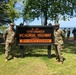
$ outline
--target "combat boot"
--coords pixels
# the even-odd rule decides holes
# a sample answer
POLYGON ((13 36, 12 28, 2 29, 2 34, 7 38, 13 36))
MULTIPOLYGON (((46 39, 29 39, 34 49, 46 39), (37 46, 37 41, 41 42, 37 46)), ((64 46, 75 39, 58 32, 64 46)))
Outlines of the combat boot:
POLYGON ((63 64, 64 63, 60 61, 59 64, 63 64))
POLYGON ((13 57, 13 59, 18 59, 15 57, 13 57))
POLYGON ((9 60, 6 58, 5 61, 6 62, 9 60))

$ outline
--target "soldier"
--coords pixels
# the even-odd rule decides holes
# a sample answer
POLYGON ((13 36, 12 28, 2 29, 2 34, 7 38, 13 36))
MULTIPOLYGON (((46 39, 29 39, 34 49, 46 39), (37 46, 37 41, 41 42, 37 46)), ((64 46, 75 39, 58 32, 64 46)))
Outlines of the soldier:
POLYGON ((67 41, 70 37, 70 32, 71 34, 70 28, 68 28, 67 33, 67 41))
POLYGON ((5 62, 9 61, 8 60, 9 54, 10 51, 11 53, 13 58, 16 59, 14 52, 14 49, 16 44, 15 40, 16 42, 15 38, 16 40, 15 33, 16 35, 14 27, 14 23, 10 23, 10 27, 6 29, 4 34, 3 37, 5 41, 5 62))
POLYGON ((63 29, 63 30, 65 34, 66 37, 66 31, 67 33, 66 28, 63 29))
POLYGON ((61 65, 63 62, 63 55, 62 57, 63 46, 64 40, 63 42, 65 35, 65 34, 63 30, 59 29, 59 24, 55 25, 54 35, 55 39, 54 43, 55 45, 56 58, 56 61, 60 62, 61 65))
POLYGON ((49 22, 48 26, 52 26, 51 22, 50 24, 49 22))
POLYGON ((75 41, 76 39, 76 28, 74 27, 73 31, 72 31, 74 39, 75 41))

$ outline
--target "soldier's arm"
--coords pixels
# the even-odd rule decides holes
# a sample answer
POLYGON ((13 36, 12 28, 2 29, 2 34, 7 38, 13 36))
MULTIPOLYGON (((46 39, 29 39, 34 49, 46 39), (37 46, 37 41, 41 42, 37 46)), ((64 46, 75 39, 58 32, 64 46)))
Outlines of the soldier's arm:
POLYGON ((17 31, 15 29, 15 39, 17 39, 17 31))
POLYGON ((3 35, 4 42, 6 40, 7 32, 7 31, 6 29, 3 35))
POLYGON ((61 32, 63 39, 65 39, 65 34, 63 30, 61 32))

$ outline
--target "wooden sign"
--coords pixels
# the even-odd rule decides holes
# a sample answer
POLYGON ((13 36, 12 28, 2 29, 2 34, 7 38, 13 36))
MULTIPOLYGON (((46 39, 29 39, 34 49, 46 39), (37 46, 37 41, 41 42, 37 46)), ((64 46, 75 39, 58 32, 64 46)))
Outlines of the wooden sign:
POLYGON ((54 31, 54 27, 52 26, 17 26, 16 29, 17 33, 17 37, 18 45, 49 45, 53 44, 54 40, 54 34, 53 36, 54 31))

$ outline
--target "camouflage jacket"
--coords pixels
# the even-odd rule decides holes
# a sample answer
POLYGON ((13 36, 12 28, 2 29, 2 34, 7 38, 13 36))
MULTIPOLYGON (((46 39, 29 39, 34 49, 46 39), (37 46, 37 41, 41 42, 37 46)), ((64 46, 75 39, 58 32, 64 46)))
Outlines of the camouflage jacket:
POLYGON ((5 41, 5 42, 12 43, 15 41, 15 37, 16 33, 15 34, 15 29, 7 28, 5 31, 4 35, 3 36, 3 37, 5 41))
POLYGON ((65 34, 63 30, 60 29, 56 30, 58 31, 54 30, 54 44, 63 44, 64 42, 65 34))

